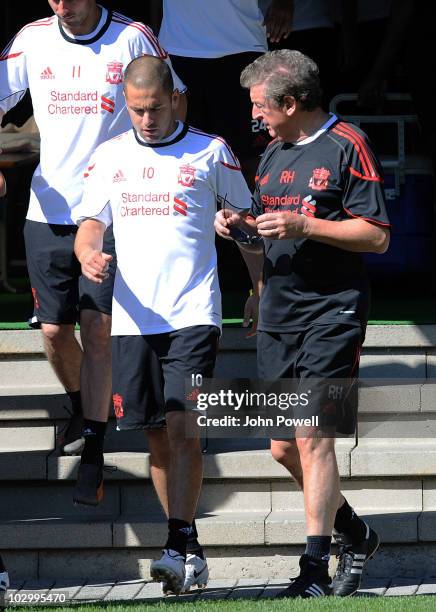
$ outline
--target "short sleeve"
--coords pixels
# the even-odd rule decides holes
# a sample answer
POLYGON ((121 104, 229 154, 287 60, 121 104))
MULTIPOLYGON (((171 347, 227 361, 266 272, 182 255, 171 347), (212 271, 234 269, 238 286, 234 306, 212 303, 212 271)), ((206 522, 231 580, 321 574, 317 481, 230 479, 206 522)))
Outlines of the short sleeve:
POLYGON ((26 63, 25 42, 25 35, 22 33, 18 33, 3 50, 0 56, 0 110, 5 113, 19 102, 25 93, 28 87, 27 67, 26 63))
POLYGON ((175 89, 179 89, 179 92, 184 93, 187 89, 187 88, 175 72, 170 59, 166 50, 162 48, 157 38, 151 29, 142 23, 137 25, 141 27, 141 29, 137 41, 138 46, 137 57, 144 54, 149 55, 153 55, 162 59, 167 63, 171 70, 175 89))
POLYGON ((244 177, 238 160, 230 148, 224 140, 219 139, 220 144, 215 161, 216 175, 216 196, 221 208, 227 208, 239 212, 245 212, 251 209, 251 194, 244 177))
POLYGON ((355 218, 361 218, 376 224, 389 227, 390 225, 386 207, 383 185, 383 178, 380 164, 373 151, 364 132, 355 130, 353 126, 350 130, 350 141, 347 150, 347 157, 346 164, 343 170, 344 174, 345 186, 343 200, 343 207, 348 216, 355 218))
POLYGON ((91 157, 84 173, 84 187, 82 199, 79 205, 72 210, 72 216, 74 221, 78 226, 83 221, 87 219, 94 219, 102 222, 107 227, 112 224, 112 210, 110 204, 110 198, 109 187, 112 183, 108 181, 104 169, 105 165, 99 157, 97 150, 91 157))

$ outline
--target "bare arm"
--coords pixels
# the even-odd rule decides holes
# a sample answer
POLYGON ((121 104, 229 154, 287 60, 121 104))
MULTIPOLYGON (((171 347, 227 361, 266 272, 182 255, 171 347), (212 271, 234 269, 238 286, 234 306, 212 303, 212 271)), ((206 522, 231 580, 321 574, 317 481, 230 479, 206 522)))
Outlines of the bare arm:
POLYGON ((382 254, 386 251, 389 245, 390 233, 389 229, 369 222, 362 219, 351 219, 343 221, 333 221, 307 217, 303 215, 284 213, 270 213, 259 216, 256 220, 259 235, 273 239, 288 239, 302 237, 320 242, 352 252, 370 252, 382 254))
POLYGON ((103 238, 105 230, 105 226, 102 222, 92 219, 88 219, 82 222, 77 233, 75 241, 74 250, 77 258, 81 264, 83 275, 89 279, 97 283, 102 283, 108 275, 107 269, 112 256, 102 252, 103 238))

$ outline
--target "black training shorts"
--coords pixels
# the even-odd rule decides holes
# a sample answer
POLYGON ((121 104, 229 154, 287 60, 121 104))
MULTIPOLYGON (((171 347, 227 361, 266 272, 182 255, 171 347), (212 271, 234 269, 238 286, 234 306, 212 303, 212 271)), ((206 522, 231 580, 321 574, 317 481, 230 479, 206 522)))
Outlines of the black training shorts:
POLYGON ((74 242, 78 226, 49 224, 26 220, 24 233, 28 271, 34 300, 34 314, 39 323, 68 324, 75 324, 80 310, 89 309, 111 315, 113 287, 116 267, 114 235, 111 226, 105 231, 103 251, 112 255, 113 259, 109 266, 109 277, 101 284, 95 283, 81 276, 81 267, 74 253, 74 242))
POLYGON ((309 391, 310 402, 305 406, 299 406, 294 409, 294 418, 309 418, 319 416, 320 428, 335 428, 336 432, 343 434, 351 434, 355 432, 357 417, 357 380, 361 348, 364 339, 362 327, 343 324, 320 324, 306 330, 282 333, 259 331, 257 335, 258 377, 267 380, 275 380, 284 378, 297 379, 300 393, 309 391))
POLYGON ((199 325, 164 333, 140 336, 112 336, 112 381, 114 409, 119 430, 146 429, 159 428, 165 426, 165 413, 176 410, 185 410, 186 390, 185 392, 186 379, 190 379, 193 374, 200 374, 204 377, 211 377, 214 369, 220 330, 214 325, 199 325))

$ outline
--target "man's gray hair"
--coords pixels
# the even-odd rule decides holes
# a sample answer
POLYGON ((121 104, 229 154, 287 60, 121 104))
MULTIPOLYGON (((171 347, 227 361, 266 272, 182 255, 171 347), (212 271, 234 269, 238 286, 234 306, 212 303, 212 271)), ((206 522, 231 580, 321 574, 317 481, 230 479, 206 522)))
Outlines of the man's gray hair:
POLYGON ((255 85, 266 84, 265 97, 277 106, 283 106, 285 96, 292 96, 301 106, 303 110, 311 111, 321 105, 322 92, 320 84, 318 67, 314 61, 307 56, 296 50, 283 49, 266 53, 258 58, 244 69, 241 75, 240 82, 243 87, 248 89, 255 85))

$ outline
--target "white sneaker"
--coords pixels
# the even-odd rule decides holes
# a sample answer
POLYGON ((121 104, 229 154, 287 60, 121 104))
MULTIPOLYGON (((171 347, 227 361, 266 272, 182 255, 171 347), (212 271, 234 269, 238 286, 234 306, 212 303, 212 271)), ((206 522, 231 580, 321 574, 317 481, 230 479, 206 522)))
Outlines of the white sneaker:
POLYGON ((165 594, 169 593, 180 594, 184 585, 185 577, 185 558, 176 551, 171 549, 164 549, 162 556, 159 560, 154 560, 151 564, 150 571, 153 581, 163 583, 163 589, 165 594))
POLYGON ((205 588, 209 578, 209 572, 207 562, 208 561, 194 554, 188 554, 185 565, 185 570, 186 574, 182 592, 188 592, 192 586, 197 585, 198 588, 205 588))
POLYGON ((4 607, 6 602, 6 592, 10 585, 9 581, 9 577, 7 572, 4 572, 0 573, 0 607, 4 607))

